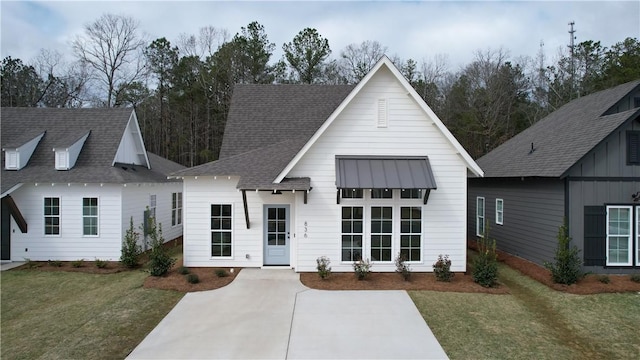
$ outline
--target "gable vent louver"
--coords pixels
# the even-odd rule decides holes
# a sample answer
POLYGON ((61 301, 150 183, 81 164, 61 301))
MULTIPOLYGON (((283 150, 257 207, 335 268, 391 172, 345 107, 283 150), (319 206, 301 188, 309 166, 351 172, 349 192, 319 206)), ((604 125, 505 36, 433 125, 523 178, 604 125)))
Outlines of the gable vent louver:
POLYGON ((388 123, 388 108, 387 99, 378 99, 377 108, 377 127, 382 128, 383 128, 387 127, 388 123))

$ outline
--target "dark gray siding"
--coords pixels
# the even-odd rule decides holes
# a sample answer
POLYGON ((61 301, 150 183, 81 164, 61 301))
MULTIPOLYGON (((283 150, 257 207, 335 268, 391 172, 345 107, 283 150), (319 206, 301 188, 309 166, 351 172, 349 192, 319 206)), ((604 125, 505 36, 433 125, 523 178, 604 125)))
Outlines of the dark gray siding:
POLYGON ((469 179, 468 202, 468 231, 469 239, 476 239, 475 231, 476 227, 476 197, 481 196, 485 198, 485 216, 489 226, 490 238, 495 238, 499 249, 535 262, 541 264, 545 261, 552 261, 557 242, 557 232, 564 219, 564 182, 558 179, 525 178, 524 180, 518 179, 488 179, 469 179), (503 226, 495 223, 495 204, 496 198, 504 199, 504 217, 503 226))

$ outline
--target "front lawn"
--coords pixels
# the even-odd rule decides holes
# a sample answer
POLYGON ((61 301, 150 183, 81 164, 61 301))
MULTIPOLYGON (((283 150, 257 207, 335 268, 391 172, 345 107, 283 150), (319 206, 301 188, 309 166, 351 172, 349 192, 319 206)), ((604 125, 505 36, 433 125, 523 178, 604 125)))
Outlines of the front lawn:
POLYGON ((143 281, 149 274, 141 270, 123 272, 112 274, 93 274, 34 270, 5 270, 1 275, 1 359, 121 359, 127 356, 175 305, 185 294, 177 292, 142 288, 143 281))
POLYGON ((637 359, 640 354, 640 293, 575 295, 553 290, 501 264, 499 281, 509 287, 510 295, 471 294, 424 291, 409 291, 410 295, 429 326, 451 359, 595 359, 637 359))

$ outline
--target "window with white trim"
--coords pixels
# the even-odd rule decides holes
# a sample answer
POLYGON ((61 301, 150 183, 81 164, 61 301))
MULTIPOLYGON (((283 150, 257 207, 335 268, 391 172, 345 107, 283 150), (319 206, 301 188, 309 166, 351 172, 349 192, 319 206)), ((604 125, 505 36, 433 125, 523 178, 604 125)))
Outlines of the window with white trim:
POLYGON ((60 198, 56 197, 44 197, 44 231, 45 235, 60 235, 60 198))
POLYGON ((373 206, 371 209, 371 220, 370 249, 371 261, 392 261, 392 251, 393 247, 392 243, 393 231, 393 207, 387 206, 373 206))
POLYGON ((421 245, 422 223, 422 207, 400 207, 401 218, 400 225, 401 230, 400 239, 400 254, 406 261, 417 262, 421 261, 421 245))
POLYGON ((356 206, 352 207, 342 207, 342 231, 341 260, 348 262, 356 261, 362 259, 363 243, 363 234, 364 228, 363 224, 364 220, 364 208, 360 206, 356 206))
POLYGON ((495 218, 496 224, 501 225, 503 225, 504 202, 503 199, 496 199, 496 209, 495 218))
POLYGON ((640 206, 636 206, 635 210, 636 216, 636 227, 635 225, 636 233, 636 248, 637 252, 636 257, 636 265, 640 267, 640 206))
POLYGON ((341 198, 346 199, 362 199, 363 197, 363 189, 341 189, 341 198))
POLYGON ((232 257, 232 206, 229 204, 211 204, 211 257, 232 257))
POLYGON ((403 199, 422 199, 422 189, 401 189, 400 194, 401 194, 400 198, 403 199))
POLYGON ((393 197, 393 190, 391 189, 371 189, 371 199, 392 199, 393 197))
POLYGON ((176 193, 172 193, 172 208, 171 212, 172 216, 172 226, 181 225, 182 223, 182 192, 178 192, 176 193))
POLYGON ((83 198, 82 202, 83 220, 83 236, 98 236, 98 198, 92 197, 90 198, 83 198))
POLYGON ((156 200, 156 196, 155 194, 151 194, 149 200, 149 211, 150 217, 156 218, 156 204, 157 204, 156 200))
POLYGON ((607 265, 632 265, 632 206, 607 206, 606 225, 606 237, 607 265))
POLYGON ((485 197, 477 197, 476 200, 476 235, 484 238, 485 228, 485 197))

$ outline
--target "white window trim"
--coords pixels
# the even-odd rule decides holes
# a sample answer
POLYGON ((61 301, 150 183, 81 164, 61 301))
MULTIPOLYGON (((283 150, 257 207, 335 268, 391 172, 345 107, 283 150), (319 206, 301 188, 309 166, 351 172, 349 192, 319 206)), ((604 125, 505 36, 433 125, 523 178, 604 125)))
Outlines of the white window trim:
POLYGON ((635 208, 636 220, 635 231, 636 241, 636 266, 640 266, 640 206, 636 206, 635 208))
POLYGON ((81 227, 82 237, 95 238, 101 237, 100 236, 100 198, 97 196, 83 196, 81 202, 82 200, 81 207, 82 220, 81 227), (96 216, 85 216, 84 213, 84 201, 85 197, 90 199, 94 198, 97 199, 97 212, 96 216), (97 234, 95 235, 88 235, 84 233, 84 218, 86 217, 95 217, 97 221, 97 234))
MULTIPOLYGON (((632 266, 633 242, 633 206, 616 205, 606 206, 606 266, 632 266), (610 238, 609 229, 609 217, 610 209, 629 209, 629 223, 631 227, 628 237, 627 244, 629 250, 627 262, 622 263, 618 262, 614 263, 609 260, 609 251, 610 247, 609 236, 610 238)), ((620 237, 620 235, 614 235, 612 236, 620 237)))
POLYGON ((157 215, 156 211, 157 205, 157 195, 155 194, 150 194, 149 197, 149 212, 150 216, 154 218, 156 221, 157 224, 157 215))
POLYGON ((45 237, 61 237, 62 233, 62 198, 61 196, 57 196, 53 195, 55 196, 43 196, 42 201, 42 214, 43 226, 42 230, 45 237), (52 215, 45 215, 44 204, 44 200, 47 198, 57 198, 58 200, 58 208, 59 212, 57 216, 58 218, 58 230, 59 230, 58 234, 46 234, 46 217, 52 215))
MULTIPOLYGON (((424 264, 424 207, 420 204, 402 204, 402 203, 398 205, 398 227, 399 231, 398 236, 398 251, 395 253, 394 258, 399 254, 402 248, 401 243, 401 237, 403 234, 408 235, 420 235, 420 261, 406 261, 407 264, 424 264), (402 207, 419 207, 421 210, 420 217, 420 221, 421 229, 420 233, 402 233, 401 222, 402 221, 401 214, 402 207)), ((401 199, 404 200, 417 200, 415 199, 401 199)))
POLYGON ((175 227, 182 226, 183 219, 183 197, 182 192, 174 192, 172 193, 171 194, 171 217, 172 227, 175 227), (173 207, 174 197, 176 197, 176 208, 173 207), (176 221, 175 225, 173 222, 174 218, 174 212, 176 221), (177 201, 178 194, 180 194, 179 199, 180 197, 180 201, 177 201), (178 216, 178 213, 180 213, 180 216, 178 216))
POLYGON ((496 209, 495 220, 496 224, 501 225, 503 225, 504 221, 504 200, 500 198, 496 198, 496 209), (500 210, 498 206, 498 205, 500 202, 500 210))
MULTIPOLYGON (((389 264, 394 263, 397 254, 399 250, 399 233, 396 232, 399 228, 396 223, 398 219, 397 213, 399 208, 396 204, 384 203, 383 204, 377 203, 368 203, 369 213, 368 222, 364 225, 367 225, 367 251, 368 257, 371 261, 372 264, 389 264), (371 230, 371 223, 372 219, 371 215, 373 207, 391 207, 392 215, 392 220, 391 218, 392 226, 391 233, 374 233, 371 230), (371 241, 371 236, 376 235, 385 235, 390 234, 391 236, 391 259, 388 261, 373 261, 371 258, 371 252, 372 248, 371 241)), ((375 200, 395 200, 395 196, 391 199, 372 199, 375 200)))
MULTIPOLYGON (((339 244, 340 262, 342 264, 352 264, 354 261, 348 261, 342 260, 342 253, 343 249, 342 244, 342 235, 362 235, 362 241, 361 256, 363 259, 367 259, 365 251, 367 238, 366 240, 367 210, 366 205, 362 202, 357 204, 341 204, 338 218, 340 229, 340 240, 339 244), (342 232, 342 209, 346 207, 351 208, 358 207, 362 208, 363 215, 362 220, 362 233, 346 233, 342 232)), ((361 197, 356 199, 348 199, 351 200, 363 200, 361 197)))
POLYGON ((234 238, 235 218, 234 205, 231 203, 209 203, 209 230, 208 249, 210 260, 228 260, 234 258, 235 243, 234 238), (211 206, 215 205, 227 205, 231 206, 231 229, 229 230, 231 233, 231 256, 213 256, 211 253, 211 248, 212 244, 211 235, 214 231, 211 227, 211 206))
POLYGON ((486 229, 484 229, 485 225, 486 202, 484 197, 476 197, 476 236, 483 238, 484 238, 484 232, 486 232, 486 229), (482 200, 483 207, 482 210, 482 215, 480 215, 478 211, 479 209, 479 201, 482 200), (480 218, 482 218, 483 228, 483 233, 480 233, 480 222, 481 224, 480 218))

